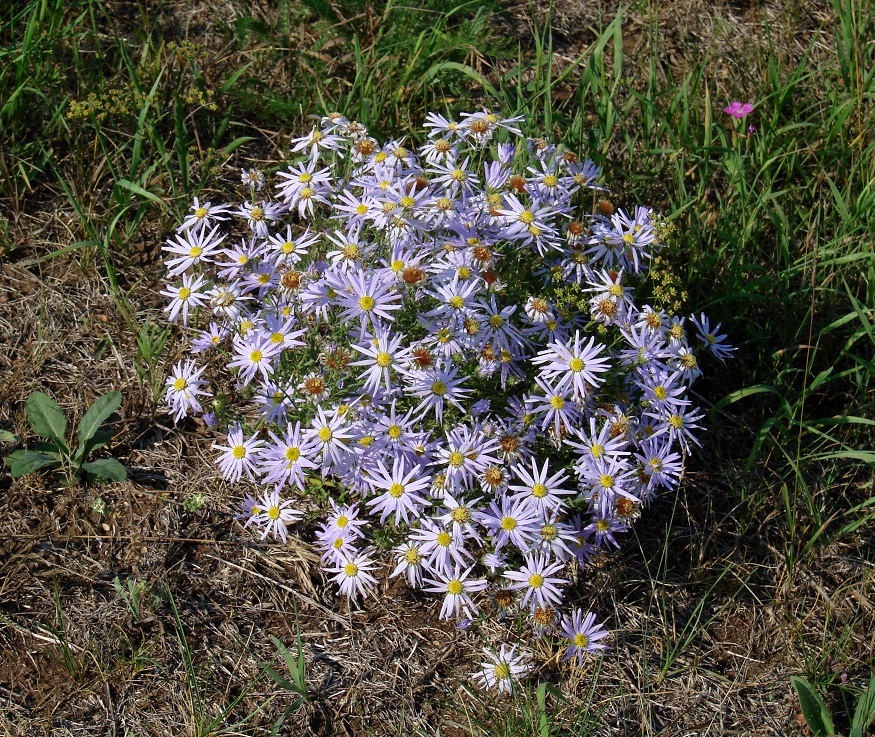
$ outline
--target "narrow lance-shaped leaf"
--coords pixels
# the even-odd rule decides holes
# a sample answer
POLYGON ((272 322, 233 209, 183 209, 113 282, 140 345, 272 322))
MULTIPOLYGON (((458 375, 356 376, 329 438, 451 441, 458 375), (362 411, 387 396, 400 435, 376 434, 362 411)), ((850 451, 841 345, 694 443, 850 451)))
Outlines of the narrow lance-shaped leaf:
POLYGON ((75 457, 81 462, 96 445, 92 441, 96 439, 97 434, 101 426, 120 406, 122 397, 118 390, 114 390, 98 398, 85 414, 80 422, 78 429, 79 447, 75 457))
POLYGON ((875 675, 873 675, 869 682, 867 691, 860 695, 853 718, 851 728, 850 737, 863 737, 868 727, 875 719, 875 675))

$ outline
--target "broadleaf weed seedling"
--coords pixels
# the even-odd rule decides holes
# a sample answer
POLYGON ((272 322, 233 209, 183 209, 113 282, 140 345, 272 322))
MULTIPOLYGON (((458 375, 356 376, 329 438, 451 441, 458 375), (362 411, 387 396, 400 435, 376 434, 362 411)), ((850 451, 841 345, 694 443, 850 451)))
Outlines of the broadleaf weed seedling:
POLYGON ((148 581, 131 578, 126 579, 123 584, 117 575, 113 581, 113 586, 116 592, 117 597, 124 601, 135 620, 140 621, 151 616, 161 602, 162 598, 154 589, 152 584, 148 581))
POLYGON ((107 419, 120 407, 122 396, 117 389, 98 398, 81 419, 77 432, 78 446, 74 452, 66 437, 67 422, 64 413, 53 399, 43 392, 34 392, 28 397, 26 408, 28 421, 34 433, 48 441, 37 445, 35 450, 17 450, 5 457, 13 479, 44 468, 60 468, 68 485, 72 485, 86 476, 95 479, 103 478, 119 481, 127 479, 127 470, 117 459, 109 458, 87 461, 90 455, 110 441, 115 433, 102 428, 107 419))

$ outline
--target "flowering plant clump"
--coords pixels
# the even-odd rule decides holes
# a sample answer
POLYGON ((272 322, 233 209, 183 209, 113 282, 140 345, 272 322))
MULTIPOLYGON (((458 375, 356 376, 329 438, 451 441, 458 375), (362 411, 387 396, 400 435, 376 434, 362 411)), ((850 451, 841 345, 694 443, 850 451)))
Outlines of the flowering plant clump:
MULTIPOLYGON (((312 511, 325 515, 314 536, 327 574, 350 599, 371 595, 383 570, 380 557, 392 557, 388 575, 441 598, 440 618, 458 618, 463 628, 479 617, 523 613, 537 636, 560 636, 570 661, 603 650, 606 632, 591 612, 564 611, 563 600, 574 567, 584 567, 601 548, 613 546, 660 490, 676 488, 702 415, 689 396, 705 350, 723 361, 733 350, 703 314, 689 320, 635 300, 666 225, 645 206, 624 212, 599 197, 601 169, 567 148, 521 135, 518 118, 504 119, 484 110, 451 120, 433 113, 426 118, 427 140, 417 151, 404 138, 380 144, 359 124, 335 113, 292 143, 292 163, 279 170, 274 200, 260 193, 265 180, 258 171, 243 172, 250 199, 239 205, 196 202, 167 246, 168 318, 193 330, 191 353, 167 379, 166 402, 176 421, 193 414, 227 430, 227 440, 214 445, 223 477, 234 482, 245 476, 265 487, 259 499, 247 495, 240 518, 244 526, 285 542, 289 527, 312 511)), ((476 679, 504 691, 531 669, 516 646, 489 654, 476 679)))

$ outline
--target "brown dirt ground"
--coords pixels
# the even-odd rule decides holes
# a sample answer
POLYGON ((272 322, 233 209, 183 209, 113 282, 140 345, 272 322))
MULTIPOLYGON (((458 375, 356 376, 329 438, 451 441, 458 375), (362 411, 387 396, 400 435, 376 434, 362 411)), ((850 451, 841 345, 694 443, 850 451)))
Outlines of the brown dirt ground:
MULTIPOLYGON (((146 603, 137 617, 116 593, 112 580, 147 581, 157 593, 171 591, 193 661, 205 712, 213 717, 251 685, 264 661, 280 666, 269 635, 291 645, 297 607, 312 700, 287 718, 280 734, 375 735, 492 733, 481 725, 504 723, 508 701, 478 694, 469 679, 482 646, 512 636, 515 623, 506 621, 463 632, 438 621, 433 601, 415 596, 396 582, 351 611, 327 585, 307 541, 295 538, 286 546, 262 544, 233 520, 242 489, 223 483, 211 461, 211 435, 192 421, 175 428, 165 414, 153 415, 150 390, 139 383, 135 341, 119 318, 94 260, 76 254, 34 264, 34 256, 76 240, 65 201, 48 198, 15 225, 30 246, 0 268, 0 425, 34 441, 25 430, 24 399, 35 388, 49 392, 74 419, 102 392, 119 388, 124 397, 111 450, 131 470, 128 481, 103 486, 62 487, 51 473, 14 480, 0 471, 0 726, 6 735, 193 735, 192 688, 167 593, 146 603), (196 512, 182 506, 193 494, 201 494, 206 504, 196 512), (108 510, 100 516, 91 510, 98 495, 108 510)), ((611 652, 577 670, 558 662, 559 653, 542 644, 540 677, 560 685, 564 700, 547 701, 556 724, 569 735, 583 727, 579 710, 591 693, 591 713, 602 735, 801 735, 798 711, 789 676, 804 670, 827 672, 831 656, 856 684, 867 677, 875 649, 875 567, 872 566, 873 531, 861 530, 797 565, 789 577, 768 519, 742 537, 734 533, 737 510, 728 474, 712 472, 722 447, 748 430, 729 424, 693 462, 678 496, 658 499, 621 551, 607 556, 586 572, 573 595, 601 614, 613 632, 611 652)), ((718 49, 715 79, 743 90, 745 69, 737 63, 768 26, 777 45, 791 56, 813 43, 826 9, 809 3, 795 12, 791 6, 731 0, 705 8, 696 0, 660 3, 657 12, 670 40, 666 63, 681 71, 703 45, 718 49)), ((615 10, 611 5, 557 0, 552 15, 558 39, 557 64, 568 62, 591 39, 591 29, 615 10)), ((265 734, 292 700, 265 677, 246 693, 224 724, 265 734)), ((132 303, 139 319, 161 322, 154 251, 127 268, 132 303)), ((633 14, 624 48, 633 62, 645 42, 646 13, 633 14)), ((510 7, 519 20, 513 31, 525 42, 525 4, 510 7)), ((174 360, 172 345, 156 371, 160 378, 174 360)), ((519 734, 535 734, 531 720, 519 734)))

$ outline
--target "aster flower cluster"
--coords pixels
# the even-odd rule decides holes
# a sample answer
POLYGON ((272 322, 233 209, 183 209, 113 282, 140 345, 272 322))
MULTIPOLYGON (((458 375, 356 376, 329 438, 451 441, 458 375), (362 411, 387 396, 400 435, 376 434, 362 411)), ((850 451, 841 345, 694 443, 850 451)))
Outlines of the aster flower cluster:
MULTIPOLYGON (((260 498, 246 496, 240 520, 266 537, 287 539, 288 528, 313 511, 324 515, 314 537, 327 575, 350 600, 374 593, 387 555, 390 575, 440 598, 439 617, 463 620, 515 612, 528 618, 535 635, 563 637, 568 660, 602 650, 606 632, 591 614, 562 607, 572 569, 585 566, 600 549, 613 546, 661 489, 675 489, 703 417, 689 394, 705 351, 725 360, 733 350, 703 314, 686 319, 635 300, 660 240, 661 221, 650 209, 616 210, 600 196, 600 169, 565 147, 521 135, 519 121, 480 111, 453 120, 429 113, 423 146, 399 139, 380 144, 362 125, 333 114, 291 144, 291 162, 278 170, 275 199, 263 194, 260 172, 243 172, 250 198, 239 206, 196 201, 166 246, 168 319, 191 330, 191 355, 179 363, 167 381, 166 404, 177 421, 195 414, 228 429, 226 441, 214 444, 223 478, 255 480, 265 488, 260 498), (316 488, 341 491, 318 510, 316 488)), ((480 683, 505 690, 528 669, 524 655, 503 647, 483 664, 480 683)))

